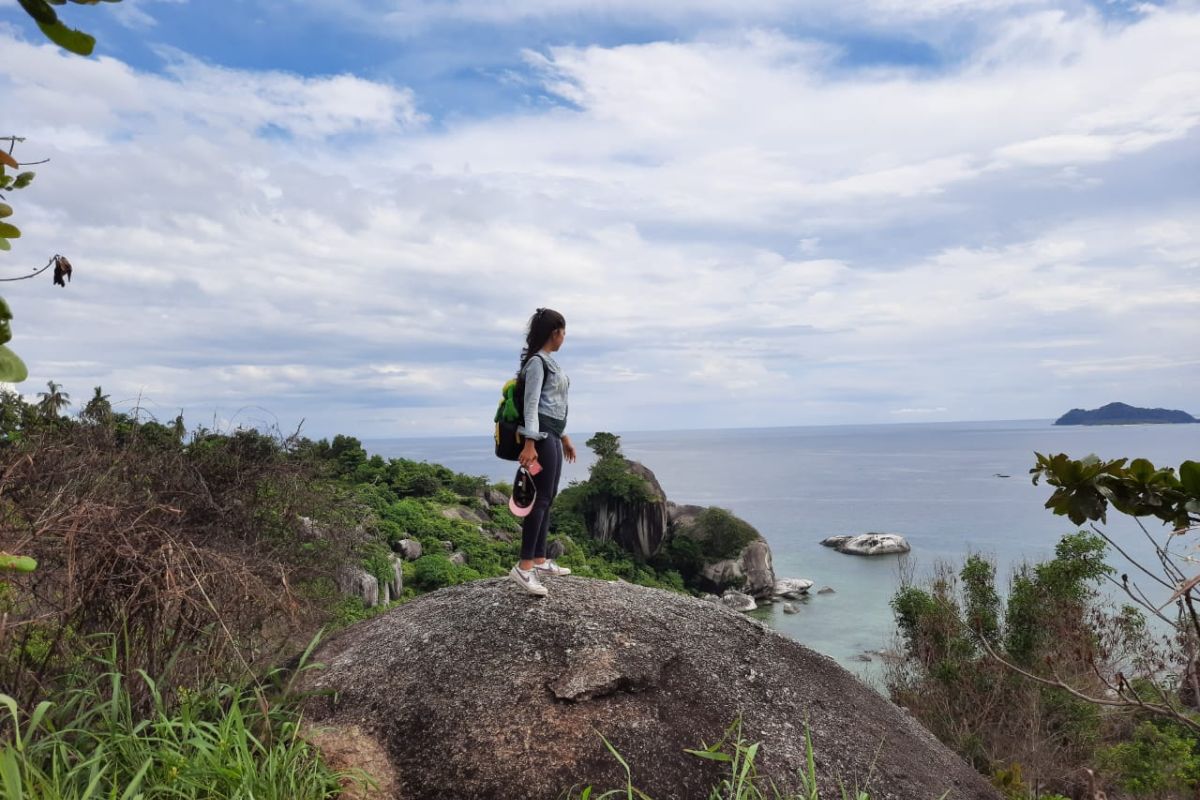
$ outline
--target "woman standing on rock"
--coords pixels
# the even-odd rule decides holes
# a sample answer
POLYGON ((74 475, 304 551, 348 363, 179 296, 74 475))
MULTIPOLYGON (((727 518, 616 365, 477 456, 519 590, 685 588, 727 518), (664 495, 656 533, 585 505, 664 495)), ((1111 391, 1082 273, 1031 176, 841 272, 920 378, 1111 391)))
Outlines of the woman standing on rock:
POLYGON ((569 379, 553 357, 565 341, 566 329, 565 319, 558 311, 540 307, 530 319, 524 348, 522 352, 520 372, 524 379, 523 412, 524 424, 518 430, 525 440, 518 461, 533 474, 536 497, 530 512, 523 520, 520 561, 510 572, 510 577, 530 594, 544 596, 548 592, 540 577, 567 575, 571 571, 546 558, 549 510, 558 488, 563 458, 571 462, 576 460, 576 451, 565 431, 567 417, 569 379))

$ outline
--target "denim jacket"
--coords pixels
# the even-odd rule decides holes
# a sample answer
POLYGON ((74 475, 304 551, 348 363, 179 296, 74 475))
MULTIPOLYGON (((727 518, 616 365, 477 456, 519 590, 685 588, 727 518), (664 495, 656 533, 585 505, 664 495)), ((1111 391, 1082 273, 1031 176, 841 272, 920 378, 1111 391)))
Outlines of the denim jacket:
POLYGON ((538 418, 539 414, 557 420, 565 421, 567 417, 569 378, 549 353, 542 351, 529 359, 524 368, 525 385, 523 414, 525 424, 519 428, 519 433, 531 439, 545 439, 549 434, 541 429, 538 418))

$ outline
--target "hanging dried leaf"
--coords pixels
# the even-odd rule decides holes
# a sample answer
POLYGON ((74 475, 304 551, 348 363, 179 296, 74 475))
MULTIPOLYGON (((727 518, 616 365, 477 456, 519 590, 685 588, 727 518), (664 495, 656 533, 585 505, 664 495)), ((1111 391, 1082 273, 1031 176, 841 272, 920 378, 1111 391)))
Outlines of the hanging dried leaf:
POLYGON ((66 282, 70 281, 72 273, 72 266, 65 256, 57 255, 54 258, 55 264, 53 276, 53 284, 66 288, 66 282))

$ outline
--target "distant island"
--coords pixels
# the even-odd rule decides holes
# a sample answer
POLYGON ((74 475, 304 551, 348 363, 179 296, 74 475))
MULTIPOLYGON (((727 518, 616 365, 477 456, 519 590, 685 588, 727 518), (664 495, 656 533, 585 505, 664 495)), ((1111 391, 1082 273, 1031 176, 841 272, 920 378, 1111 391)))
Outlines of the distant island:
POLYGON ((1094 410, 1073 409, 1056 420, 1054 425, 1109 425, 1154 423, 1159 424, 1198 423, 1200 420, 1183 411, 1158 408, 1141 408, 1118 402, 1113 402, 1094 410))

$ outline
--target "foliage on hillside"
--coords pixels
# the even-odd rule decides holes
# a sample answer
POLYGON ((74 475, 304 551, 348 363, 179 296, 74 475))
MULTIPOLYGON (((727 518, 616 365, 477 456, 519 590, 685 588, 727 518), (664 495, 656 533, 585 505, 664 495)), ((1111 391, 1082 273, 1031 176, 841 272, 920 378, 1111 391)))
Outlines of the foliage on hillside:
MULTIPOLYGON (((21 697, 32 696, 85 660, 89 635, 122 631, 116 662, 125 675, 141 668, 178 686, 243 676, 299 648, 321 625, 349 623, 376 612, 338 593, 334 575, 341 564, 359 565, 384 582, 391 576, 393 547, 403 538, 419 541, 424 555, 403 565, 404 591, 398 600, 466 581, 505 574, 519 556, 520 524, 504 504, 489 505, 484 494, 500 491, 484 478, 459 474, 437 464, 368 455, 357 438, 339 435, 328 441, 266 435, 252 430, 187 432, 181 415, 165 425, 140 412, 119 414, 99 386, 75 419, 62 415, 73 403, 62 386, 52 382, 34 403, 8 392, 0 395, 0 551, 32 556, 41 566, 28 575, 9 573, 0 584, 0 612, 8 615, 0 634, 0 682, 21 697)), ((680 575, 643 565, 611 544, 594 542, 583 531, 569 497, 556 510, 552 536, 565 547, 560 560, 581 575, 682 590, 680 575)))
POLYGON ((1062 537, 1051 561, 1017 569, 1003 598, 991 562, 971 555, 958 572, 942 564, 927 586, 904 585, 892 601, 903 646, 903 659, 888 672, 888 687, 895 701, 909 708, 932 732, 987 774, 1011 797, 1024 798, 1052 788, 1065 794, 1081 786, 1090 768, 1111 788, 1133 797, 1192 797, 1200 788, 1200 716, 1196 691, 1200 624, 1195 609, 1196 567, 1178 544, 1200 523, 1200 464, 1188 460, 1178 470, 1157 468, 1145 459, 1107 461, 1038 455, 1032 474, 1055 487, 1046 507, 1076 523, 1105 520, 1109 507, 1138 518, 1153 517, 1169 525, 1163 537, 1142 528, 1155 550, 1155 564, 1130 562, 1134 575, 1118 573, 1106 560, 1110 552, 1128 553, 1101 526, 1062 537), (1137 583, 1139 575, 1174 593, 1167 604, 1153 603, 1137 583), (1117 604, 1099 589, 1105 582, 1128 601, 1117 604))

